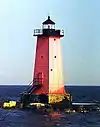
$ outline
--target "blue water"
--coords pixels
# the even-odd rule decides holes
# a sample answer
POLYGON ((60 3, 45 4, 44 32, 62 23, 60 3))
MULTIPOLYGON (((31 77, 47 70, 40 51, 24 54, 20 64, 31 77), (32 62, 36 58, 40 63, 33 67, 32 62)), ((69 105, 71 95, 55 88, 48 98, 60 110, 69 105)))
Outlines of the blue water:
MULTIPOLYGON (((10 110, 0 109, 0 127, 100 127, 100 114, 99 112, 81 113, 77 113, 67 114, 62 112, 62 113, 58 115, 53 115, 56 113, 49 114, 37 113, 31 110, 30 111, 24 110, 10 110)), ((100 103, 100 87, 98 86, 67 86, 66 88, 66 92, 67 91, 73 95, 73 101, 76 102, 86 102, 99 101, 100 103)), ((20 96, 19 96, 21 92, 27 88, 26 86, 0 86, 0 100, 5 100, 10 99, 15 100, 19 100, 20 96)))

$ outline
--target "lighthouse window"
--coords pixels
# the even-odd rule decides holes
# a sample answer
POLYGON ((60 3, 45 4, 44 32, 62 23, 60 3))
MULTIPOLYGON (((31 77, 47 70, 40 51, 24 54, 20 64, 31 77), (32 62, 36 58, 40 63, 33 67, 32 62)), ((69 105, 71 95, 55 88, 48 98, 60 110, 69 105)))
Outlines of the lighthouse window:
POLYGON ((56 58, 56 56, 53 57, 56 58))
POLYGON ((43 58, 43 56, 40 57, 43 58))
POLYGON ((52 72, 52 69, 51 70, 52 72))
POLYGON ((56 39, 53 40, 56 41, 56 39))

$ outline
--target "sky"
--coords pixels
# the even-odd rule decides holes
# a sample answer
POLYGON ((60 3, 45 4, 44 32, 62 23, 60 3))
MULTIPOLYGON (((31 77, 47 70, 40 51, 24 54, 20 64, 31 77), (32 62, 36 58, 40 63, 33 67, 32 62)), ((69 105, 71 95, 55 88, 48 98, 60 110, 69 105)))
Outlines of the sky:
POLYGON ((100 6, 100 0, 48 0, 0 0, 0 84, 28 84, 32 80, 32 76, 34 65, 35 52, 36 42, 36 38, 31 36, 35 28, 41 28, 41 24, 47 17, 49 13, 51 17, 56 23, 56 27, 60 29, 65 29, 65 37, 61 40, 62 46, 63 61, 64 79, 64 83, 67 84, 100 85, 100 28, 100 9, 99 4, 100 6))

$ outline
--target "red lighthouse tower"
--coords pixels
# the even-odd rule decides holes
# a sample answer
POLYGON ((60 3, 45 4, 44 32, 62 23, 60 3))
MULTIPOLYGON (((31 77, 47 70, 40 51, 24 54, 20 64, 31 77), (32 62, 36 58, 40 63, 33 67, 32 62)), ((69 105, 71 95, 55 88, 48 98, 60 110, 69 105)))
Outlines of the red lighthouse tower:
POLYGON ((63 100, 65 97, 66 96, 68 100, 69 94, 66 94, 64 87, 63 76, 62 56, 61 51, 61 37, 65 36, 64 35, 64 31, 55 29, 55 22, 53 22, 50 18, 50 16, 48 16, 48 19, 42 23, 42 29, 35 29, 34 32, 33 36, 37 36, 37 41, 35 58, 34 71, 33 77, 33 81, 31 86, 27 91, 29 94, 28 98, 32 98, 28 100, 30 100, 34 102, 49 103, 55 103, 63 101, 63 100))

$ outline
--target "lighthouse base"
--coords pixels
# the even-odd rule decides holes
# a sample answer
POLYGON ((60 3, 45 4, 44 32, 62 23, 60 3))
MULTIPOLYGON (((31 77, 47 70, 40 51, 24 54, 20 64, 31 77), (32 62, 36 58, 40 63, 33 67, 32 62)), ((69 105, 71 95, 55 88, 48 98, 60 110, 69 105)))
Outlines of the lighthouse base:
POLYGON ((53 108, 54 109, 59 109, 57 108, 61 109, 70 108, 71 106, 72 98, 70 94, 60 95, 62 94, 52 94, 48 95, 42 94, 36 95, 38 94, 23 93, 22 95, 21 93, 21 98, 20 103, 21 101, 21 107, 24 108, 29 108, 33 106, 34 108, 37 104, 38 105, 41 107, 41 106, 45 106, 48 107, 48 106, 53 108))

